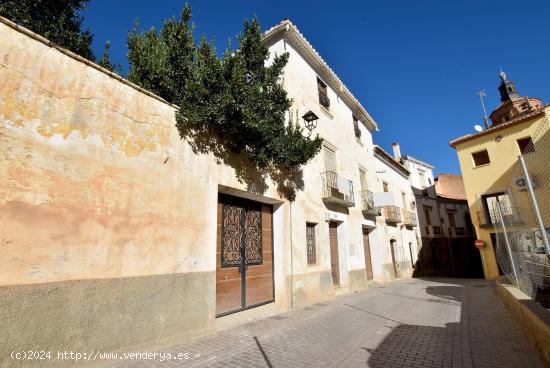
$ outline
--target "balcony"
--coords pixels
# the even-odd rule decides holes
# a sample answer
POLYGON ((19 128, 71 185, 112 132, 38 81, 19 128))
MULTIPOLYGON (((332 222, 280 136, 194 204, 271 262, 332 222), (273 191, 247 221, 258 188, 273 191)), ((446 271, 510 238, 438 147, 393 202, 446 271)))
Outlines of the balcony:
POLYGON ((362 209, 363 214, 366 215, 379 215, 378 211, 374 205, 373 193, 371 191, 367 190, 362 190, 360 193, 361 197, 362 209))
POLYGON ((382 207, 384 217, 387 223, 391 223, 396 224, 401 222, 401 212, 399 207, 391 205, 386 206, 382 207))
MULTIPOLYGON (((500 222, 498 210, 495 208, 488 210, 483 209, 477 212, 477 217, 480 228, 487 228, 492 227, 500 222)), ((501 206, 501 210, 504 221, 506 225, 522 224, 521 216, 519 207, 509 206, 501 206)))
POLYGON ((342 205, 347 207, 351 207, 355 206, 354 199, 353 185, 352 181, 344 178, 331 171, 326 171, 321 174, 322 178, 322 198, 325 203, 330 203, 342 205))
POLYGON ((403 210, 403 222, 405 226, 407 226, 414 227, 418 225, 416 214, 412 212, 407 210, 403 210))

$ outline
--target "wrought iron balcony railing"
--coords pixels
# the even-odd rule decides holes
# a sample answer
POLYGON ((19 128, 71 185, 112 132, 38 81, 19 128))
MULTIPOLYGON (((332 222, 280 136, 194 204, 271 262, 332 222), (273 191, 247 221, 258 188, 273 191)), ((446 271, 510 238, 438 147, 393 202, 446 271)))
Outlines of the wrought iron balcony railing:
MULTIPOLYGON (((500 219, 498 211, 496 208, 493 208, 488 210, 484 209, 477 211, 477 215, 479 226, 482 228, 491 227, 496 224, 500 223, 500 219)), ((501 210, 503 218, 505 223, 510 224, 521 223, 520 208, 513 206, 501 206, 501 210)))
POLYGON ((343 205, 347 207, 353 207, 355 204, 354 200, 353 183, 352 181, 344 178, 331 171, 326 171, 321 174, 322 178, 322 195, 323 201, 343 205))
POLYGON ((377 209, 374 205, 373 193, 371 191, 367 190, 363 190, 360 192, 362 205, 362 210, 363 214, 368 215, 378 215, 379 213, 377 209))
POLYGON ((383 209, 383 214, 386 221, 386 222, 391 223, 400 223, 401 221, 401 212, 399 207, 391 205, 382 207, 383 209))
POLYGON ((411 211, 405 210, 403 210, 403 221, 404 225, 413 227, 418 225, 417 218, 416 214, 411 211))

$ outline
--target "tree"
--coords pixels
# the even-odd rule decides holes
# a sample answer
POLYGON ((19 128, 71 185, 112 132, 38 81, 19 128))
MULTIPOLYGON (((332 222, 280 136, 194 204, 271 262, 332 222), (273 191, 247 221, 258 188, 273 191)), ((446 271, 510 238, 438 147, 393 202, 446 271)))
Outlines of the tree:
POLYGON ((109 53, 110 45, 110 40, 105 43, 104 51, 101 57, 98 61, 97 64, 113 72, 115 68, 110 59, 109 53))
POLYGON ((179 107, 176 111, 176 125, 181 137, 187 140, 195 152, 213 153, 217 160, 235 167, 238 177, 244 180, 251 177, 250 172, 259 173, 263 178, 267 174, 281 184, 296 175, 297 171, 319 152, 322 141, 318 136, 313 139, 304 137, 302 130, 291 118, 290 110, 292 103, 280 81, 283 70, 288 61, 288 54, 276 55, 270 60, 269 48, 262 42, 262 35, 258 19, 254 18, 251 22, 245 20, 243 30, 238 36, 239 49, 233 50, 230 45, 219 58, 214 45, 203 36, 197 46, 194 42, 190 7, 186 5, 179 20, 171 19, 165 22, 160 34, 154 29, 138 35, 137 26, 128 36, 128 57, 131 65, 128 77, 131 81, 155 93, 179 107))
POLYGON ((0 0, 0 15, 5 17, 24 27, 29 29, 43 36, 49 40, 86 58, 93 61, 95 60, 91 46, 93 36, 89 29, 82 31, 82 18, 78 13, 85 9, 89 0, 0 0))
POLYGON ((230 151, 234 153, 244 152, 259 169, 278 169, 291 170, 306 163, 317 154, 321 146, 321 139, 317 137, 312 140, 304 137, 301 128, 291 120, 286 122, 292 102, 280 82, 280 78, 288 59, 288 54, 275 56, 268 66, 267 62, 270 57, 268 48, 262 41, 262 36, 259 21, 255 18, 250 22, 245 20, 243 30, 238 39, 240 48, 235 51, 228 48, 221 59, 217 59, 214 47, 203 38, 198 48, 194 62, 195 68, 187 87, 188 94, 177 100, 176 104, 182 108, 176 112, 177 126, 181 136, 189 139, 195 151, 212 152, 230 151))
POLYGON ((193 27, 190 23, 191 15, 191 7, 186 4, 183 10, 179 21, 173 18, 164 21, 160 34, 153 28, 144 33, 138 34, 138 21, 134 23, 134 28, 128 35, 127 41, 128 49, 128 60, 130 64, 130 68, 127 79, 156 94, 169 102, 174 103, 177 95, 185 92, 187 81, 190 77, 195 49, 193 33, 193 27))

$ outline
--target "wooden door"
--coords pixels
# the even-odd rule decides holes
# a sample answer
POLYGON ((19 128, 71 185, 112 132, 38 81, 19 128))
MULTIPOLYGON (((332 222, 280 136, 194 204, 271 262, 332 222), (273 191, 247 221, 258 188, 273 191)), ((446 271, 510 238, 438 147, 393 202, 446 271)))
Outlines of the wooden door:
POLYGON ((367 280, 372 280, 373 278, 372 262, 371 258, 370 245, 368 234, 369 234, 367 229, 363 228, 363 241, 364 247, 365 265, 367 280))
POLYGON ((398 278, 398 267, 396 261, 395 252, 395 248, 396 242, 397 241, 394 240, 390 241, 390 247, 392 262, 394 273, 394 277, 397 278, 398 278))
POLYGON ((329 235, 330 247, 331 265, 331 269, 333 281, 334 286, 339 287, 340 285, 339 257, 338 246, 337 232, 337 228, 338 224, 335 222, 329 222, 329 235))
POLYGON ((216 293, 216 315, 219 316, 274 301, 272 238, 272 207, 267 205, 221 194, 218 201, 217 242, 216 293))

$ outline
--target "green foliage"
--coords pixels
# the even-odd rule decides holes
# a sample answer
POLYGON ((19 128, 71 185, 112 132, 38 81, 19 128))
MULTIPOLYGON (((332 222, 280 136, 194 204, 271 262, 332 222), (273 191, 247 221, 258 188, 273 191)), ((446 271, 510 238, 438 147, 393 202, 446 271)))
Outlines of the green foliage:
MULTIPOLYGON (((236 155, 242 157, 256 169, 270 174, 272 178, 286 172, 290 175, 316 155, 322 146, 320 137, 312 139, 304 137, 302 129, 289 117, 292 103, 280 82, 281 75, 288 60, 288 54, 276 55, 270 60, 268 47, 263 43, 260 25, 256 17, 250 22, 245 20, 242 32, 238 35, 239 49, 233 51, 230 46, 219 58, 213 42, 208 42, 204 36, 196 46, 193 37, 193 27, 190 23, 191 9, 187 4, 179 21, 172 19, 166 21, 160 33, 153 29, 139 35, 136 26, 128 36, 129 61, 131 65, 128 77, 131 81, 157 94, 180 108, 176 113, 177 128, 182 138, 188 140, 195 152, 212 153, 220 161, 235 166, 233 160, 236 155)), ((238 174, 243 174, 241 164, 237 170, 238 174)))
POLYGON ((0 0, 0 15, 5 17, 28 29, 43 36, 49 40, 86 58, 93 61, 95 60, 91 46, 93 37, 89 29, 82 31, 82 18, 77 12, 84 10, 89 0, 0 0))
POLYGON ((174 103, 179 95, 185 91, 186 83, 190 76, 195 48, 192 25, 190 25, 191 9, 187 4, 183 10, 179 21, 174 18, 165 20, 160 34, 153 28, 144 33, 138 33, 138 24, 136 20, 133 31, 129 32, 127 40, 128 50, 128 60, 130 64, 130 68, 127 79, 154 93, 168 101, 174 103))
POLYGON ((101 57, 98 61, 97 64, 113 72, 115 68, 111 61, 109 55, 110 43, 108 40, 105 44, 105 46, 104 51, 101 57))

